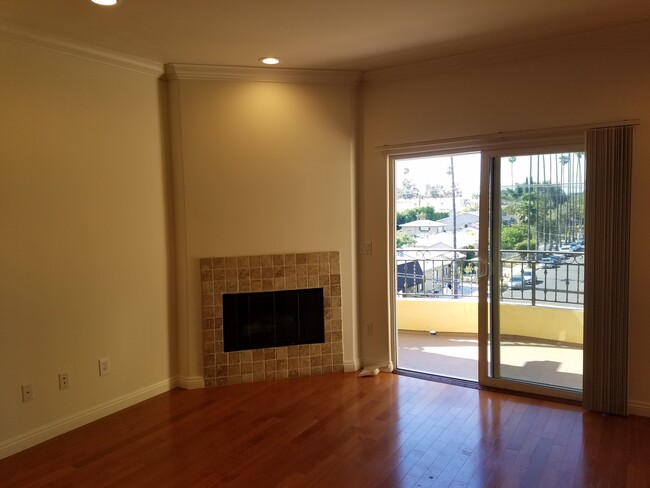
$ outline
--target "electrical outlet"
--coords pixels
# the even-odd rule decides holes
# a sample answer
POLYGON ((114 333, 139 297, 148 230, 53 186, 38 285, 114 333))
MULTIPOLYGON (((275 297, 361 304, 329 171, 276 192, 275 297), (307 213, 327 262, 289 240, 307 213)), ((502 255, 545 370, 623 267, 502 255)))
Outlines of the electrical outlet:
POLYGON ((111 372, 111 366, 110 359, 108 358, 98 359, 99 367, 99 372, 100 376, 104 376, 110 374, 111 372))
POLYGON ((59 390, 65 390, 69 388, 69 377, 68 373, 61 373, 58 375, 59 383, 59 390))
POLYGON ((372 322, 368 322, 366 323, 365 324, 365 330, 367 335, 373 335, 373 324, 372 322))
POLYGON ((361 241, 360 246, 360 252, 361 254, 370 255, 372 254, 372 241, 361 241))
POLYGON ((25 384, 21 386, 22 392, 22 401, 24 402, 28 402, 33 400, 33 389, 32 384, 25 384))

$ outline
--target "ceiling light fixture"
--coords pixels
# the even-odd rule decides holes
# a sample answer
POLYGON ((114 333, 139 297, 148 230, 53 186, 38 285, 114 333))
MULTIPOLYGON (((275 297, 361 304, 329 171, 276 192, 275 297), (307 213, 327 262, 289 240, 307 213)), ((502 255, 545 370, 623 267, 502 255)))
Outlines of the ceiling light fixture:
POLYGON ((118 2, 118 0, 91 0, 93 3, 104 6, 109 6, 116 5, 118 2))
POLYGON ((275 65, 280 63, 279 59, 272 57, 262 57, 264 58, 260 58, 259 61, 267 65, 275 65))

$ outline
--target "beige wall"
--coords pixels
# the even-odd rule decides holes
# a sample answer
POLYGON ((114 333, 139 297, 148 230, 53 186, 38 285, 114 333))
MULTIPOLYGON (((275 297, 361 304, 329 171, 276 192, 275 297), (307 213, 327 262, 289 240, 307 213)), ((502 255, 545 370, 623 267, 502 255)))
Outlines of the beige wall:
POLYGON ((362 362, 378 363, 387 360, 389 352, 387 273, 388 269, 387 220, 387 164, 376 146, 460 137, 490 133, 613 121, 628 118, 641 118, 641 125, 637 128, 633 182, 630 299, 630 369, 629 400, 650 409, 650 386, 645 373, 650 367, 650 328, 647 324, 646 280, 650 272, 650 254, 646 251, 650 238, 650 228, 646 223, 650 200, 650 194, 646 189, 650 182, 650 79, 650 40, 646 34, 645 39, 596 48, 573 50, 562 53, 446 71, 401 81, 369 84, 363 87, 363 154, 359 170, 358 239, 373 241, 373 255, 360 257, 359 291, 360 323, 374 322, 374 333, 361 335, 360 347, 362 362))
POLYGON ((170 82, 172 137, 173 142, 178 262, 180 374, 193 383, 203 375, 199 258, 206 257, 297 253, 335 250, 340 252, 341 262, 344 362, 352 365, 356 357, 354 256, 355 230, 354 209, 355 189, 354 144, 356 116, 355 88, 347 85, 222 81, 176 80, 170 82))
MULTIPOLYGON (((537 338, 552 341, 567 342, 577 344, 583 344, 583 310, 576 309, 542 306, 532 306, 502 302, 499 308, 500 334, 537 338)), ((478 334, 478 300, 457 300, 414 298, 401 298, 396 301, 396 324, 399 330, 448 332, 478 334)))
POLYGON ((153 77, 71 56, 2 41, 0 47, 0 253, 0 450, 21 436, 32 442, 43 438, 29 436, 57 424, 70 427, 82 415, 87 420, 100 410, 134 401, 166 383, 174 373, 174 353, 169 316, 168 255, 160 81, 153 77), (99 378, 97 359, 109 356, 113 373, 99 378), (21 385, 25 383, 33 383, 34 401, 21 402, 21 385), (70 389, 58 391, 59 372, 69 372, 70 389))

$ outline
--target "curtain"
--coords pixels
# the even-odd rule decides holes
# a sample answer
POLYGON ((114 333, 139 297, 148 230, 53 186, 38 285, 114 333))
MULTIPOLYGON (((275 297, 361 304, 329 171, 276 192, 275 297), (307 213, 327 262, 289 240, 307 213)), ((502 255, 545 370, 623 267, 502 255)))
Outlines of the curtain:
POLYGON ((585 250, 585 277, 584 320, 584 366, 583 405, 588 409, 608 414, 627 415, 627 367, 630 207, 633 126, 619 126, 587 130, 586 141, 585 250))

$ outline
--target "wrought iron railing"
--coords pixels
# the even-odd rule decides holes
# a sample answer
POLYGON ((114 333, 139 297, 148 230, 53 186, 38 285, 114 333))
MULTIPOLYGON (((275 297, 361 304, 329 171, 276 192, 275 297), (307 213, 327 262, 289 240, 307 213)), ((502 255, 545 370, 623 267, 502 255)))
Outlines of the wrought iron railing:
MULTIPOLYGON (((544 252, 503 250, 501 254, 500 268, 496 274, 491 270, 494 286, 498 285, 501 301, 519 301, 534 305, 540 303, 561 305, 581 308, 584 301, 584 252, 570 251, 544 252)), ((474 249, 455 249, 437 250, 412 248, 397 250, 396 262, 397 292, 399 296, 410 297, 445 298, 459 299, 478 296, 478 260, 474 249)))

